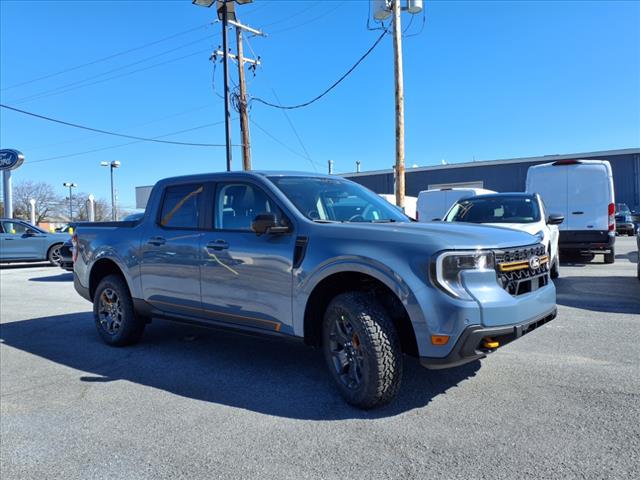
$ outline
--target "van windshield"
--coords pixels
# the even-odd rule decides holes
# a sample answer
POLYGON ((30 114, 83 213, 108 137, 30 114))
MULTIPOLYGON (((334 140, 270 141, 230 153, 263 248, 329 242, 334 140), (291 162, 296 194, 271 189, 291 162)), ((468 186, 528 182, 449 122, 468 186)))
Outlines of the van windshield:
POLYGON ((455 222, 484 223, 534 223, 540 221, 540 210, 534 197, 528 196, 500 196, 484 197, 483 196, 460 200, 451 208, 444 221, 455 222))
POLYGON ((284 194, 304 216, 319 223, 328 222, 365 222, 374 223, 409 222, 412 221, 396 207, 374 193, 358 184, 344 179, 321 177, 300 177, 296 176, 280 177, 268 177, 284 194))

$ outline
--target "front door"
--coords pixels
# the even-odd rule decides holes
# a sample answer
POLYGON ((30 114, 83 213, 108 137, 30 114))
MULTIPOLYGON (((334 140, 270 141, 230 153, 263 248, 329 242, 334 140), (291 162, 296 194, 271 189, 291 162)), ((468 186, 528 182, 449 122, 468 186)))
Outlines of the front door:
POLYGON ((18 221, 3 221, 0 233, 0 259, 5 260, 42 260, 45 256, 44 247, 45 239, 45 235, 35 230, 31 229, 28 225, 18 221))
POLYGON ((196 316, 201 315, 200 281, 200 242, 202 235, 201 227, 204 191, 204 184, 185 184, 168 186, 162 197, 159 216, 148 230, 143 234, 141 250, 141 273, 143 297, 149 303, 158 309, 168 313, 196 316))
POLYGON ((292 308, 291 303, 292 281, 292 266, 295 238, 294 233, 256 235, 251 229, 252 220, 258 213, 275 213, 278 222, 283 225, 289 223, 276 203, 262 188, 252 183, 230 182, 217 184, 213 201, 213 230, 203 234, 201 246, 203 257, 201 272, 203 309, 210 318, 228 323, 265 330, 286 333, 292 333, 292 308))

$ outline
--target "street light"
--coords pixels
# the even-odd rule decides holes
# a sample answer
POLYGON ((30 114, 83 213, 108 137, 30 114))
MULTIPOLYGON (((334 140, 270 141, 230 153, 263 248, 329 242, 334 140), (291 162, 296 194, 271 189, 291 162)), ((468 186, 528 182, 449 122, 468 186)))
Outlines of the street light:
POLYGON ((110 167, 110 179, 111 197, 112 219, 114 221, 118 220, 117 219, 115 204, 114 176, 113 169, 120 168, 121 164, 120 161, 113 161, 109 162, 103 161, 99 164, 104 167, 110 167))
POLYGON ((224 76, 225 119, 226 157, 226 163, 227 171, 231 171, 231 161, 232 159, 231 146, 230 106, 228 81, 229 83, 228 65, 227 28, 229 20, 236 22, 234 3, 243 4, 251 3, 254 0, 192 0, 192 4, 209 8, 216 2, 218 18, 222 24, 223 54, 224 76))
POLYGON ((73 219, 72 213, 72 189, 77 187, 77 184, 76 184, 72 182, 65 182, 64 181, 63 186, 69 188, 69 219, 70 223, 73 219))

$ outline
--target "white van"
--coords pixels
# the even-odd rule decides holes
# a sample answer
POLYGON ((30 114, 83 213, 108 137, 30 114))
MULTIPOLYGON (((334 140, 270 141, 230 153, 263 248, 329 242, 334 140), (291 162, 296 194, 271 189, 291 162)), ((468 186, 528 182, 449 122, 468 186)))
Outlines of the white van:
MULTIPOLYGON (((412 196, 405 196, 405 206, 404 213, 411 218, 416 219, 416 212, 417 198, 412 196)), ((379 196, 383 198, 396 207, 396 198, 395 194, 379 194, 379 196)))
POLYGON ((551 163, 533 166, 528 169, 526 183, 526 191, 530 193, 539 193, 544 201, 547 212, 563 215, 566 219, 560 226, 559 247, 561 251, 568 251, 594 253, 604 253, 606 263, 613 263, 615 258, 614 246, 615 240, 615 217, 614 190, 611 166, 608 161, 598 160, 562 160, 551 163))
POLYGON ((423 222, 428 222, 436 220, 442 220, 452 205, 462 198, 485 194, 498 193, 493 191, 481 188, 440 188, 421 191, 418 196, 416 214, 416 220, 423 222))

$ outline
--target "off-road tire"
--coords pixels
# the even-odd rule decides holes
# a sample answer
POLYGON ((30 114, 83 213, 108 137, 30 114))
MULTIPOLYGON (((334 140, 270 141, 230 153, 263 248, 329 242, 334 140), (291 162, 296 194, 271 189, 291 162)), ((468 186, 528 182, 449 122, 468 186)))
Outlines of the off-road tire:
POLYGON ((55 244, 50 247, 47 253, 47 259, 51 265, 55 266, 59 266, 61 259, 60 254, 60 250, 64 244, 60 243, 61 244, 55 244))
POLYGON ((112 346, 122 346, 131 345, 139 341, 143 333, 145 325, 144 319, 136 315, 131 295, 123 278, 118 275, 109 275, 101 280, 95 292, 93 304, 94 320, 99 334, 103 341, 112 346), (118 302, 119 314, 106 317, 101 310, 107 305, 113 305, 114 300, 118 302), (110 322, 106 319, 113 319, 118 318, 119 324, 115 329, 115 322, 110 322), (111 299, 112 303, 105 300, 111 299))
POLYGON ((615 261, 615 251, 613 247, 612 247, 610 253, 605 253, 604 256, 604 263, 607 264, 613 264, 615 261))
POLYGON ((364 409, 370 409, 380 407, 392 401, 399 391, 402 375, 402 354, 397 331, 388 314, 372 295, 359 292, 349 292, 335 296, 328 306, 324 316, 322 332, 322 344, 327 365, 343 397, 349 404, 364 409), (331 326, 340 318, 346 318, 352 327, 358 339, 358 351, 361 355, 361 381, 356 388, 345 385, 335 364, 331 346, 331 326))
POLYGON ((556 258, 551 267, 550 272, 550 276, 553 280, 559 278, 560 274, 559 264, 559 260, 556 255, 556 258))

